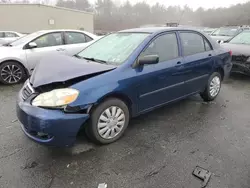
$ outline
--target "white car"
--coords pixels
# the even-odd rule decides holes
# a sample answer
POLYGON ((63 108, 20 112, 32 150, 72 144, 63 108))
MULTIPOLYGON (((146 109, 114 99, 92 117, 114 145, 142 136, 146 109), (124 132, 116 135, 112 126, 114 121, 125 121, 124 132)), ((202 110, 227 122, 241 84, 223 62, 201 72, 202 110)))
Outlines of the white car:
POLYGON ((11 42, 18 39, 19 38, 24 36, 25 35, 14 31, 0 31, 0 45, 11 42))
POLYGON ((0 81, 4 84, 15 84, 20 82, 30 75, 35 67, 40 61, 43 57, 52 55, 56 53, 59 53, 67 55, 72 56, 79 52, 92 43, 101 37, 95 35, 91 33, 85 31, 73 30, 44 30, 29 34, 14 41, 0 46, 0 81))

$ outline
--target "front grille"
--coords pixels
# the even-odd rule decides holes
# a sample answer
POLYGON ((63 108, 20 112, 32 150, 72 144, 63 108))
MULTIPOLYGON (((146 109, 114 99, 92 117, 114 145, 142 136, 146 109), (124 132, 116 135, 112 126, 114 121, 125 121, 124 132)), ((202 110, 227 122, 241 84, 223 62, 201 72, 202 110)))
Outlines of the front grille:
POLYGON ((27 84, 23 87, 22 92, 22 96, 23 100, 26 100, 28 98, 35 92, 33 88, 28 81, 27 84))

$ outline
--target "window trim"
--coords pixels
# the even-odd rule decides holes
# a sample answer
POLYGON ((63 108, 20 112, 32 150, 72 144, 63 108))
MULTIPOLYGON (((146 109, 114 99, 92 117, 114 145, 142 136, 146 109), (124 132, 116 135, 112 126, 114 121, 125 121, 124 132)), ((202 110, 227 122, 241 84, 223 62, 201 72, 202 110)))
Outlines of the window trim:
POLYGON ((185 30, 181 30, 179 31, 178 32, 178 33, 180 41, 181 49, 182 57, 192 56, 193 55, 202 53, 207 52, 208 52, 205 47, 205 43, 204 40, 206 40, 210 46, 211 50, 208 51, 212 51, 213 49, 213 47, 208 39, 202 34, 196 31, 185 30), (183 42, 181 38, 181 33, 191 33, 196 34, 202 37, 205 51, 197 53, 186 55, 184 55, 184 49, 183 42))
MULTIPOLYGON (((172 30, 174 31, 170 31, 162 32, 156 35, 152 38, 151 39, 144 47, 140 52, 138 56, 135 58, 135 62, 133 64, 132 62, 132 66, 131 64, 132 68, 136 68, 138 65, 138 60, 140 56, 142 53, 143 52, 147 49, 150 44, 159 37, 167 34, 175 34, 177 42, 178 50, 178 57, 174 58, 175 59, 180 58, 181 56, 180 41, 180 39, 178 35, 178 31, 172 30)), ((174 59, 169 59, 171 60, 167 60, 165 61, 170 61, 174 59)))
MULTIPOLYGON (((25 44, 23 48, 24 50, 29 49, 30 49, 28 46, 28 44, 38 39, 39 38, 49 34, 58 33, 60 33, 62 38, 62 45, 57 45, 60 46, 65 45, 64 36, 63 35, 63 31, 53 31, 55 32, 50 32, 40 35, 37 37, 31 40, 25 44)), ((46 47, 38 47, 35 49, 40 48, 44 48, 53 47, 55 46, 48 46, 46 47)))

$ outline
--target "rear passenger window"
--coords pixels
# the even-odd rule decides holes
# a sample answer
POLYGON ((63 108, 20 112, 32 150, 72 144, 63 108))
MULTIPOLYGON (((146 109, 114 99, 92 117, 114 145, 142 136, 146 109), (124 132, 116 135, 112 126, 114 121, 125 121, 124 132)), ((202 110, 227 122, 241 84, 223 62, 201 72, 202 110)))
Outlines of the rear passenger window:
POLYGON ((93 40, 92 38, 87 35, 85 35, 86 41, 87 42, 89 42, 93 40))
POLYGON ((201 35, 195 33, 189 32, 181 32, 180 35, 182 42, 184 56, 192 55, 193 54, 200 53, 206 51, 203 38, 201 35))
POLYGON ((207 40, 205 38, 204 40, 205 46, 205 50, 208 51, 212 50, 211 46, 207 40))
POLYGON ((0 32, 0 38, 3 38, 4 36, 4 32, 0 32))
POLYGON ((159 62, 163 62, 169 60, 177 58, 179 56, 177 39, 175 33, 168 33, 170 34, 165 34, 158 37, 153 41, 151 43, 144 51, 140 56, 153 55, 158 55, 159 57, 159 62))
POLYGON ((65 35, 66 40, 66 44, 73 44, 86 43, 86 38, 84 34, 83 33, 73 32, 66 32, 65 35))

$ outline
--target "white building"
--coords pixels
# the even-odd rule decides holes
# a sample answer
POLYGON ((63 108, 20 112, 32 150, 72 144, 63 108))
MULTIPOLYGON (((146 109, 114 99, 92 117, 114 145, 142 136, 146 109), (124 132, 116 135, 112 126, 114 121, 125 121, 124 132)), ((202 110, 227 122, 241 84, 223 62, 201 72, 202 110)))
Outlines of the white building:
POLYGON ((24 33, 29 33, 40 30, 49 29, 79 29, 88 31, 93 33, 94 29, 94 17, 93 13, 75 10, 64 8, 52 6, 37 4, 0 4, 0 30, 11 30, 24 33))

